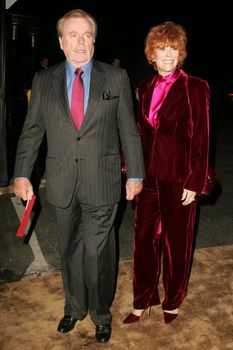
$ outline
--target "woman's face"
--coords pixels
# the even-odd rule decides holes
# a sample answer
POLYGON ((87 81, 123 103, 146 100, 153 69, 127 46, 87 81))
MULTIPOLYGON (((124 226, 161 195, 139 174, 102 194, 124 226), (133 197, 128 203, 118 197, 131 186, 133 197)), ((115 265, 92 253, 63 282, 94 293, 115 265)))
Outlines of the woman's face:
POLYGON ((155 52, 154 60, 155 58, 155 62, 159 74, 164 76, 169 74, 170 73, 177 67, 179 60, 179 50, 170 46, 165 46, 167 47, 160 48, 156 48, 154 54, 155 52))

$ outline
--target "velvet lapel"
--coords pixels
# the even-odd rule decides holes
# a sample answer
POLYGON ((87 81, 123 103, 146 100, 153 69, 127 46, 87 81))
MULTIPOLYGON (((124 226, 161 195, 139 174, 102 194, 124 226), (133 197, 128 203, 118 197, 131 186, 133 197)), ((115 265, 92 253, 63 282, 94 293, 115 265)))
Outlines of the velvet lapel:
MULTIPOLYGON (((177 79, 172 86, 165 99, 164 100, 158 113, 158 116, 164 112, 167 108, 167 106, 169 106, 174 103, 175 103, 175 101, 181 97, 180 93, 181 89, 183 89, 185 85, 185 80, 187 76, 186 73, 185 73, 181 70, 180 76, 177 79)), ((151 101, 155 84, 157 79, 157 75, 155 75, 148 83, 146 87, 145 86, 146 91, 143 96, 142 99, 142 109, 144 117, 148 118, 149 117, 149 113, 151 101)))
POLYGON ((162 104, 160 109, 158 113, 158 118, 164 113, 166 114, 168 109, 172 108, 172 106, 175 106, 177 102, 181 97, 182 96, 184 96, 183 91, 181 91, 185 89, 185 83, 186 75, 182 70, 180 75, 174 83, 168 93, 162 104))
POLYGON ((148 83, 146 87, 145 86, 146 91, 142 97, 142 107, 143 115, 147 118, 149 118, 149 113, 152 96, 155 84, 157 79, 157 75, 155 75, 148 83))

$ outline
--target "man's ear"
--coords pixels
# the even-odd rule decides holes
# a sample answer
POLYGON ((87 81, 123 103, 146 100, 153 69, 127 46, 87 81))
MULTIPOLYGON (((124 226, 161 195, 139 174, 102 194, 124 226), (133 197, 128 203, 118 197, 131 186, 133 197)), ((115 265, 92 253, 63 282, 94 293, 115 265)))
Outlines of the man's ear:
POLYGON ((59 39, 59 42, 61 50, 63 50, 62 39, 61 37, 57 38, 59 39))

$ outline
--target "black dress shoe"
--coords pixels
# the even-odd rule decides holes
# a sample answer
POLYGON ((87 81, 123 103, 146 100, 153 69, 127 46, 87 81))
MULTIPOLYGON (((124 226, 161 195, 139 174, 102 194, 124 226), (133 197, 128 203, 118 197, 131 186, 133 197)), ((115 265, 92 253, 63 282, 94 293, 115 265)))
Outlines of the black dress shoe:
POLYGON ((97 325, 96 328, 96 332, 95 336, 97 341, 100 342, 108 342, 111 337, 111 325, 97 325))
POLYGON ((59 332, 66 333, 72 330, 74 327, 77 321, 74 317, 69 315, 65 315, 60 321, 57 330, 59 332))

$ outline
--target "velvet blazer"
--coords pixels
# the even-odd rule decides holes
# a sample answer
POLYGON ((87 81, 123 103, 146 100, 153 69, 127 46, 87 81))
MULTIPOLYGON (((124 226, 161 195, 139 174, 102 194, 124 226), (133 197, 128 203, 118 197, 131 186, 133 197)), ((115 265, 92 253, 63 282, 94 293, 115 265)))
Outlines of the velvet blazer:
POLYGON ((140 83, 138 89, 138 112, 137 121, 142 141, 146 173, 146 177, 151 176, 163 180, 178 182, 184 182, 184 188, 201 194, 204 184, 208 167, 209 139, 209 104, 210 96, 209 87, 207 82, 196 77, 188 76, 182 71, 178 78, 173 84, 163 102, 157 115, 157 122, 155 128, 149 121, 149 111, 154 87, 158 76, 156 75, 140 83))

